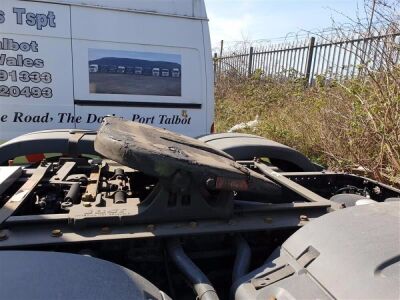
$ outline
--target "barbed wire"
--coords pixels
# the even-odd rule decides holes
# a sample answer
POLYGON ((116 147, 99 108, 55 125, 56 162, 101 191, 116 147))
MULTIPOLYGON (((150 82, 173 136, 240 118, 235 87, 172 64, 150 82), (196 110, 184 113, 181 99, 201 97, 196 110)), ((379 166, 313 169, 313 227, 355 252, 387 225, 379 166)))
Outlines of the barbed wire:
MULTIPOLYGON (((257 47, 264 47, 274 45, 280 45, 309 40, 311 36, 315 36, 321 40, 331 40, 338 36, 339 31, 341 36, 346 35, 354 35, 358 34, 361 35, 367 25, 363 23, 343 23, 339 25, 322 29, 300 30, 297 32, 291 32, 281 37, 270 38, 266 39, 242 40, 223 40, 223 49, 224 53, 231 53, 232 51, 236 51, 241 48, 249 48, 250 46, 257 47)), ((388 22, 384 20, 378 20, 372 23, 372 25, 375 29, 384 28, 388 26, 388 22)), ((211 48, 213 52, 219 54, 221 49, 221 45, 215 45, 211 48)))

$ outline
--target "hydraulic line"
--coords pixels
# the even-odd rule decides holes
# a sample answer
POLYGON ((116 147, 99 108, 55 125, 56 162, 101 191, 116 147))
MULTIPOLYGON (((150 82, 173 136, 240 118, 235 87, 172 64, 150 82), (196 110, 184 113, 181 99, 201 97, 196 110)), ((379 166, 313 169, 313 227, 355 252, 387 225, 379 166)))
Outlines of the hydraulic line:
POLYGON ((178 239, 172 239, 167 241, 167 247, 168 253, 176 265, 180 270, 189 280, 193 285, 194 289, 196 292, 199 300, 217 300, 219 299, 216 292, 211 283, 207 277, 193 262, 186 254, 183 249, 178 239))
POLYGON ((236 255, 233 269, 232 278, 232 283, 234 283, 240 278, 247 274, 249 270, 251 259, 251 251, 250 247, 247 242, 241 235, 237 235, 235 239, 236 249, 236 255))

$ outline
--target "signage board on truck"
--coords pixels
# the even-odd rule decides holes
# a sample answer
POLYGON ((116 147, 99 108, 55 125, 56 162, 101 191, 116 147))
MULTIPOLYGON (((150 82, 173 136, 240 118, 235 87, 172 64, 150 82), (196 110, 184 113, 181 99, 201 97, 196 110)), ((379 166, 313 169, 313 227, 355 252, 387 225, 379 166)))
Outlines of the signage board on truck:
POLYGON ((214 118, 213 78, 210 41, 204 0, 163 0, 145 1, 137 0, 125 1, 85 0, 44 0, 30 1, 16 0, 2 0, 0 14, 0 142, 24 133, 38 130, 64 128, 97 129, 104 116, 113 115, 138 122, 145 123, 193 136, 209 133, 214 118))

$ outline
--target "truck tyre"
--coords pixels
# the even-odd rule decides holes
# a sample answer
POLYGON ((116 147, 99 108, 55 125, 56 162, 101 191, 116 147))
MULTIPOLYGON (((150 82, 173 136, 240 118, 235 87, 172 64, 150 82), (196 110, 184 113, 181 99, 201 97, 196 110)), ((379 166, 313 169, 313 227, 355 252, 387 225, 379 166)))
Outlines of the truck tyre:
POLYGON ((296 150, 285 145, 257 136, 248 134, 236 133, 221 133, 217 134, 213 134, 200 137, 198 139, 206 143, 231 155, 236 160, 251 160, 255 157, 259 158, 264 157, 268 158, 273 165, 286 172, 305 172, 322 171, 321 167, 313 163, 305 156, 296 150))

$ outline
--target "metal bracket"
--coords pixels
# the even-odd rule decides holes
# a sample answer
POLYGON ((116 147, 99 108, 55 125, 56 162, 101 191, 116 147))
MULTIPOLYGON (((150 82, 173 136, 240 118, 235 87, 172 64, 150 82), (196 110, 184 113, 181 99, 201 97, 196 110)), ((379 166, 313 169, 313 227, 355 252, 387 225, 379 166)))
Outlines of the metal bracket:
POLYGON ((5 204, 0 210, 0 226, 13 214, 14 214, 26 199, 30 196, 34 189, 43 178, 51 165, 52 164, 41 164, 35 171, 33 174, 24 184, 5 204))

